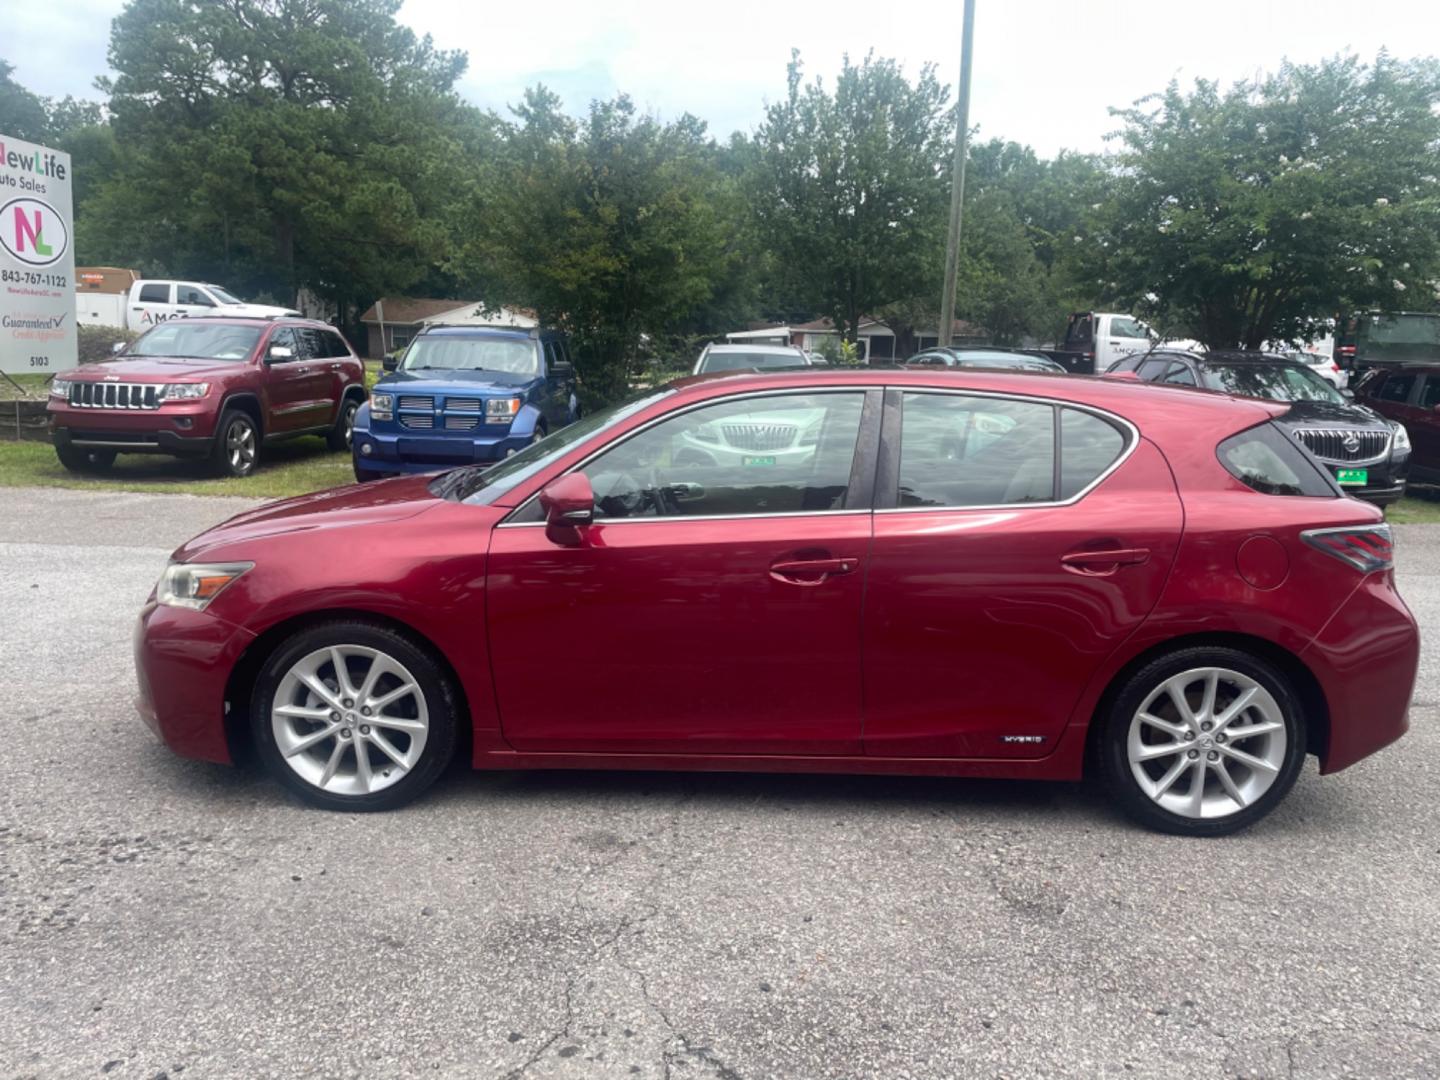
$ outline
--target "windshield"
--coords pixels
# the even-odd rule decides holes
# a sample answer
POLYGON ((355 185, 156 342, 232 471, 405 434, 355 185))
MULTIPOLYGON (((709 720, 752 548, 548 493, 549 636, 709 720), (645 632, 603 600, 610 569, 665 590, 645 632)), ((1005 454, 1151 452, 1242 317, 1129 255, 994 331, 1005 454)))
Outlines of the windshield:
POLYGON ((443 335, 422 335, 411 342, 399 367, 403 371, 443 371, 484 370, 526 375, 538 375, 539 367, 537 343, 528 339, 485 337, 468 337, 447 334, 443 335))
POLYGON ((489 468, 467 467, 443 474, 432 489, 435 494, 475 504, 488 505, 568 451, 571 447, 595 433, 607 429, 675 391, 667 387, 583 417, 489 468))
POLYGON ((699 372, 704 373, 759 368, 771 369, 776 368, 806 366, 804 358, 798 353, 757 352, 712 352, 707 354, 700 365, 699 372))
POLYGON ((244 361, 251 355, 258 342, 263 328, 256 326, 241 326, 180 320, 174 320, 153 328, 131 345, 125 355, 132 357, 178 357, 228 361, 244 361))
POLYGON ((214 297, 224 304, 240 304, 245 303, 223 288, 212 284, 207 284, 205 287, 209 290, 214 297))
POLYGON ((1294 365, 1249 363, 1229 365, 1212 363, 1207 365, 1206 380, 1209 388, 1222 390, 1235 395, 1282 401, 1320 401, 1344 405, 1345 399, 1329 383, 1306 368, 1294 365))

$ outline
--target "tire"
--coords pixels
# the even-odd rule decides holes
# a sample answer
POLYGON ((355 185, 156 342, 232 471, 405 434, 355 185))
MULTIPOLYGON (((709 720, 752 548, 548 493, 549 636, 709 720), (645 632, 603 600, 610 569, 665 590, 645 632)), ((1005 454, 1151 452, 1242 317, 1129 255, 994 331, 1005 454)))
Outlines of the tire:
POLYGON ((217 426, 211 457, 213 472, 222 477, 240 478, 252 474, 258 465, 260 454, 260 432, 253 418, 247 413, 238 409, 225 409, 217 426))
POLYGON ((358 466, 352 464, 353 471, 357 482, 362 483, 372 482, 385 478, 385 474, 364 469, 358 466))
POLYGON ((359 407, 359 400, 353 397, 347 397, 342 402, 335 426, 328 434, 326 439, 328 448, 333 451, 351 450, 354 420, 359 407))
POLYGON ((1291 790, 1303 765, 1306 749, 1306 725, 1300 700, 1286 676, 1271 663, 1251 653, 1227 647, 1192 647, 1171 652, 1146 664, 1125 682, 1103 720, 1098 747, 1101 775, 1114 798, 1128 815, 1151 829, 1177 835, 1204 837, 1225 835, 1244 829, 1272 811, 1291 790), (1247 702, 1237 713, 1230 708, 1244 695, 1247 702), (1187 703, 1183 714, 1171 688, 1187 703), (1203 777, 1198 798, 1195 793, 1196 774, 1203 777), (1211 672, 1215 677, 1215 691, 1208 690, 1211 672), (1215 696, 1208 710, 1205 701, 1211 692, 1215 696))
POLYGON ((79 473, 95 473, 107 471, 113 464, 117 455, 115 450, 99 449, 89 450, 72 446, 56 445, 55 450, 60 463, 69 471, 79 473))
POLYGON ((388 627, 356 620, 327 622, 296 633, 277 648, 261 668, 253 698, 251 729, 257 753, 272 776, 306 802, 319 808, 355 812, 384 811, 407 804, 431 786, 453 758, 458 735, 459 699, 442 668, 428 649, 388 627), (358 697, 372 664, 383 658, 383 671, 365 699, 358 697), (334 656, 338 653, 344 662, 352 697, 336 684, 334 656), (365 715, 362 701, 387 698, 394 699, 365 715), (319 696, 304 680, 307 674, 327 690, 328 700, 319 696))

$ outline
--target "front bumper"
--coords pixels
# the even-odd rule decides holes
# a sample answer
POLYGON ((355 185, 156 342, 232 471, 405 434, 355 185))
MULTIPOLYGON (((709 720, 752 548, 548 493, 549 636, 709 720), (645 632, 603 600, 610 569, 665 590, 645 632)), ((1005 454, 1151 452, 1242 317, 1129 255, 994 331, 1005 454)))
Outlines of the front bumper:
POLYGON ((1368 575, 1299 657, 1319 680, 1328 706, 1330 722, 1328 742, 1321 750, 1321 771, 1328 774, 1345 768, 1400 738, 1409 729, 1408 710, 1419 666, 1419 631, 1414 618, 1393 586, 1393 571, 1368 575))
POLYGON ((466 465, 492 464, 526 447, 534 436, 532 432, 519 433, 511 430, 503 434, 437 434, 428 436, 373 430, 370 426, 357 423, 352 438, 352 454, 356 472, 378 475, 429 473, 466 465))
POLYGON ((181 756, 221 763, 232 762, 225 726, 225 690, 230 673, 255 636, 248 631, 200 611, 158 605, 151 601, 142 609, 134 630, 133 645, 139 691, 136 700, 137 711, 146 724, 170 749, 181 756))
POLYGON ((51 398, 47 410, 53 442, 59 446, 75 445, 93 449, 113 449, 121 452, 158 453, 204 456, 212 446, 216 419, 212 401, 205 399, 169 402, 155 409, 131 410, 103 408, 76 408, 57 398, 51 398))

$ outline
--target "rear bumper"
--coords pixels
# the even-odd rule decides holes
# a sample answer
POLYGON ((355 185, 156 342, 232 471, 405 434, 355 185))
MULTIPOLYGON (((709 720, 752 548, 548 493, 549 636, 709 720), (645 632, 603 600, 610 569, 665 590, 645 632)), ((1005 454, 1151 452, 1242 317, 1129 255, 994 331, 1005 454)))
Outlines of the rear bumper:
POLYGON ((1319 680, 1330 712, 1329 742, 1321 751, 1321 771, 1328 774, 1345 768, 1400 738, 1409 728, 1408 711, 1419 665, 1419 634, 1416 622, 1394 588, 1391 573, 1369 575, 1340 608, 1300 657, 1319 680))
POLYGON ((136 709, 143 721, 173 752, 186 757, 222 763, 232 762, 225 729, 225 692, 228 676, 255 635, 200 611, 156 605, 152 600, 142 611, 134 629, 133 644, 138 686, 136 709))

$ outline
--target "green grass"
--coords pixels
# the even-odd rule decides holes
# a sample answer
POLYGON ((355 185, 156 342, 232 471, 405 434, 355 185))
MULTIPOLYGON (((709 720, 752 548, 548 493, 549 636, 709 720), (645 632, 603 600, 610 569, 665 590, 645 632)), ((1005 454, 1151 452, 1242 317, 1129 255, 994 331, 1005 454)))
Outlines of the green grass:
POLYGON ((1412 488, 1410 495, 1385 510, 1387 522, 1401 524, 1440 524, 1440 490, 1432 489, 1421 490, 1412 488))
POLYGON ((330 452, 321 438, 305 436, 263 449, 259 468, 250 476, 242 479, 216 478, 207 474, 208 463, 154 455, 120 455, 110 470, 92 475, 74 474, 61 467, 50 444, 42 442, 0 442, 0 487, 30 486, 265 498, 282 498, 355 482, 349 452, 330 452))

